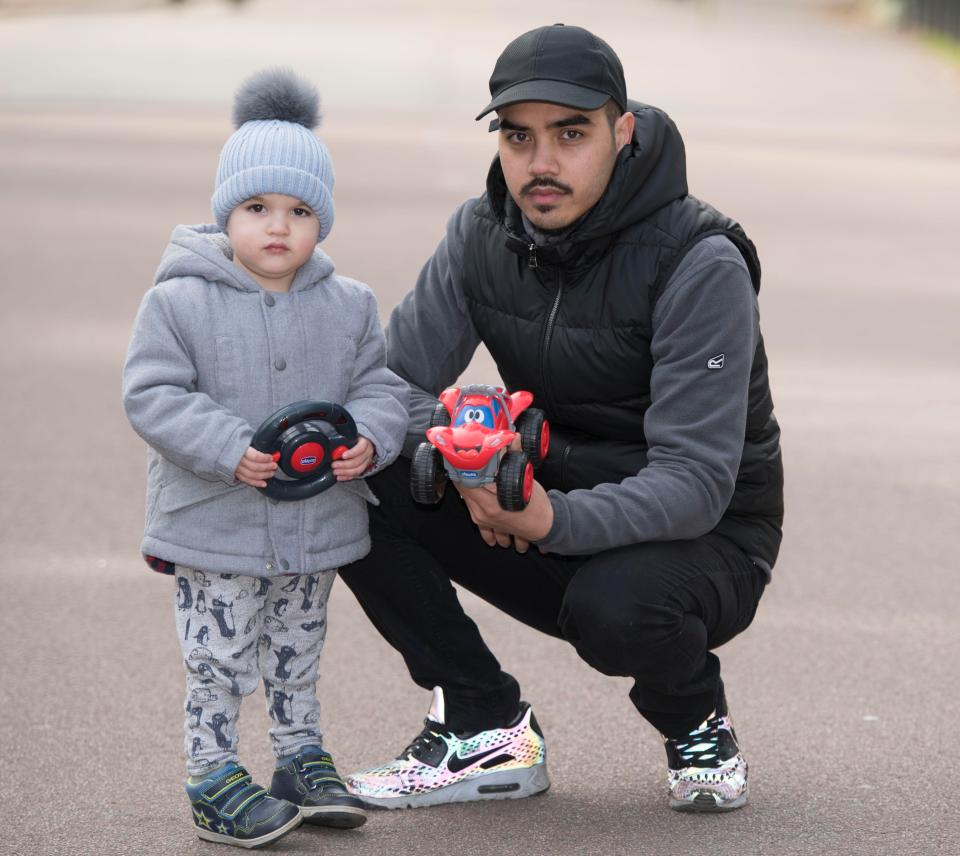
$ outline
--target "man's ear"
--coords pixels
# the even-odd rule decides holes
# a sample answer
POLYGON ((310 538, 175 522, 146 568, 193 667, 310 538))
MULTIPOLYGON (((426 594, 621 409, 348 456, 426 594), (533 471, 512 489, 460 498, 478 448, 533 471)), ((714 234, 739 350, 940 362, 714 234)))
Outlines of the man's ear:
POLYGON ((618 151, 631 142, 633 137, 635 118, 633 113, 628 111, 622 114, 617 120, 614 126, 614 135, 616 146, 618 151))

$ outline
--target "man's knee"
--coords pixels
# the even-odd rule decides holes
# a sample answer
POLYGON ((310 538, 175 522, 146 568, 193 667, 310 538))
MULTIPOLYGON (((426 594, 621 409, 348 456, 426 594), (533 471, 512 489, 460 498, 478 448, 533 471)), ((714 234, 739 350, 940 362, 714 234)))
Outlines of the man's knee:
POLYGON ((451 511, 444 505, 422 505, 413 499, 410 487, 410 460, 402 457, 368 480, 368 485, 379 501, 378 505, 369 505, 370 532, 375 546, 382 543, 387 551, 393 550, 396 542, 422 541, 430 544, 435 539, 437 530, 442 531, 451 511))
POLYGON ((409 489, 409 462, 402 458, 368 479, 368 485, 379 501, 378 505, 368 505, 369 529, 371 540, 371 550, 366 556, 339 569, 339 576, 352 589, 357 585, 370 584, 372 578, 384 571, 389 572, 393 564, 391 557, 395 555, 398 543, 409 539, 409 527, 404 517, 406 510, 405 505, 412 502, 409 489))
POLYGON ((582 658, 595 668, 607 674, 636 677, 660 675, 665 669, 675 669, 677 659, 689 659, 695 648, 705 647, 705 630, 701 646, 697 641, 697 619, 684 613, 674 605, 661 603, 646 594, 641 586, 630 586, 629 576, 618 573, 581 573, 576 575, 567 588, 560 616, 560 625, 564 637, 574 645, 582 658))
POLYGON ((413 502, 410 491, 409 461, 401 457, 381 471, 367 480, 367 484, 379 501, 378 505, 369 506, 371 525, 381 527, 398 518, 400 514, 412 509, 408 508, 413 502))

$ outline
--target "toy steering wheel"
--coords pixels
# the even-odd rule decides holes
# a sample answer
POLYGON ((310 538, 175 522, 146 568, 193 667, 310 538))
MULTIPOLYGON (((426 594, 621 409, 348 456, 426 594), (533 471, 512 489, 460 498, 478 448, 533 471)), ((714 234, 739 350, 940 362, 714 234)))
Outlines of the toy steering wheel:
POLYGON ((272 455, 279 466, 278 474, 268 480, 266 488, 256 488, 268 497, 281 501, 298 501, 314 496, 332 487, 337 481, 331 467, 332 462, 340 459, 345 451, 358 442, 357 424, 343 406, 327 401, 299 401, 280 409, 263 422, 252 438, 250 445, 257 450, 272 455), (280 478, 280 471, 289 478, 280 478))

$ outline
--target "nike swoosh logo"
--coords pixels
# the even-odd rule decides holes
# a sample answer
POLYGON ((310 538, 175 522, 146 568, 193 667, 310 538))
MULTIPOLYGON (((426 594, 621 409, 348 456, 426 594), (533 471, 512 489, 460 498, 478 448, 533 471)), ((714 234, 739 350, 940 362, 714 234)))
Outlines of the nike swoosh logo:
POLYGON ((483 759, 501 751, 510 744, 507 743, 466 757, 461 757, 455 752, 449 759, 447 765, 451 772, 456 773, 461 771, 483 759))

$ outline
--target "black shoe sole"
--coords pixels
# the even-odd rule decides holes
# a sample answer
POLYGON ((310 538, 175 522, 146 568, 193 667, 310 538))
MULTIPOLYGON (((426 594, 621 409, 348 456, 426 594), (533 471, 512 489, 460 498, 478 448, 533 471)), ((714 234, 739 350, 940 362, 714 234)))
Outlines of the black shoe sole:
POLYGON ((351 829, 360 827, 367 821, 365 809, 348 806, 325 806, 310 808, 300 806, 304 822, 311 824, 340 829, 351 829))

